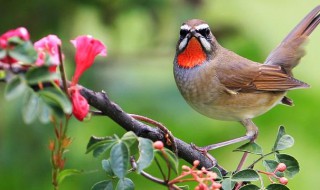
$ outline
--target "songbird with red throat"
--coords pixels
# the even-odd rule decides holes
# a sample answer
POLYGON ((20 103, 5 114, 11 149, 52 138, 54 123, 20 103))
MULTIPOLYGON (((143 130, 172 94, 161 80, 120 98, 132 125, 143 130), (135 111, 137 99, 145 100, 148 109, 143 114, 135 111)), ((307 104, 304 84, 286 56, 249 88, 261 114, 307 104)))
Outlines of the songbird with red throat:
POLYGON ((216 144, 210 145, 201 149, 207 151, 231 144, 247 140, 253 141, 257 138, 258 132, 258 128, 252 121, 252 119, 265 113, 278 104, 292 105, 293 101, 286 96, 287 91, 295 89, 308 88, 309 85, 293 77, 292 70, 299 62, 304 53, 303 44, 320 22, 320 4, 310 12, 285 38, 269 55, 263 64, 249 60, 236 54, 222 47, 217 41, 206 22, 196 19, 189 20, 182 24, 180 31, 180 36, 176 48, 176 54, 174 60, 174 75, 177 86, 182 95, 192 108, 204 115, 218 120, 239 121, 246 129, 246 134, 241 137, 216 144))

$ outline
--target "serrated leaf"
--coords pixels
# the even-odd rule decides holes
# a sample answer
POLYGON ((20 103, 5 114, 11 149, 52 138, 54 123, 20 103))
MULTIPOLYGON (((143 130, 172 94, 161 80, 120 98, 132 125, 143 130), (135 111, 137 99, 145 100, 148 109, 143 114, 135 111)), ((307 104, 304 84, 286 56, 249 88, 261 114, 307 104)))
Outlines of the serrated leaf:
POLYGON ((33 46, 33 44, 29 41, 19 41, 19 43, 16 39, 12 38, 8 41, 10 41, 17 44, 15 46, 13 49, 9 49, 8 52, 9 56, 15 59, 24 63, 27 63, 32 64, 36 62, 37 58, 37 53, 33 46))
POLYGON ((274 172, 279 163, 277 161, 273 160, 263 160, 263 165, 266 169, 267 172, 274 172))
POLYGON ((68 97, 59 89, 52 87, 48 87, 38 92, 45 102, 46 103, 51 107, 52 104, 51 103, 55 104, 61 108, 64 112, 64 113, 69 114, 72 112, 72 105, 68 97))
POLYGON ((293 146, 294 144, 294 138, 292 136, 285 134, 284 135, 280 137, 277 144, 275 144, 274 151, 279 151, 284 150, 293 146))
POLYGON ((98 182, 91 187, 91 190, 113 190, 113 187, 112 180, 106 180, 98 182))
POLYGON ((7 100, 11 100, 18 97, 24 93, 26 92, 28 86, 26 84, 21 77, 17 76, 13 78, 7 83, 7 84, 5 88, 5 97, 7 100))
POLYGON ((53 81, 51 80, 59 79, 59 77, 60 77, 58 73, 51 73, 48 66, 43 66, 39 67, 35 67, 31 69, 29 69, 25 76, 26 76, 26 80, 30 85, 37 84, 40 82, 53 81))
POLYGON ((257 186, 253 184, 248 184, 250 185, 246 185, 240 188, 239 190, 260 190, 260 187, 257 186))
POLYGON ((256 181, 260 179, 259 176, 259 174, 254 170, 250 169, 246 169, 241 171, 240 171, 234 174, 231 178, 232 181, 256 181))
POLYGON ((114 176, 114 174, 112 170, 110 160, 108 160, 104 159, 103 161, 102 159, 102 167, 106 173, 110 176, 114 176))
POLYGON ((234 187, 236 183, 236 182, 230 180, 232 179, 228 178, 222 181, 222 189, 225 190, 232 190, 234 187))
POLYGON ((241 146, 234 150, 235 151, 246 152, 254 154, 261 155, 263 154, 261 146, 254 142, 249 142, 241 146))
POLYGON ((126 132, 122 137, 121 140, 125 143, 126 143, 129 148, 137 141, 138 138, 132 131, 128 131, 130 132, 126 132))
POLYGON ((286 134, 285 131, 285 130, 284 126, 280 126, 278 130, 277 137, 275 141, 274 145, 272 149, 272 151, 275 151, 278 143, 281 137, 286 134))
POLYGON ((214 167, 210 170, 216 173, 217 175, 217 179, 223 179, 223 177, 220 170, 216 167, 214 167))
POLYGON ((139 137, 138 139, 139 143, 138 147, 139 149, 139 158, 137 161, 137 172, 139 173, 144 169, 146 168, 152 163, 154 156, 153 142, 151 140, 144 138, 139 137))
POLYGON ((24 100, 22 111, 23 119, 26 124, 30 124, 31 123, 37 118, 39 110, 39 96, 35 93, 32 91, 28 91, 28 92, 25 97, 24 100))
POLYGON ((99 137, 91 136, 91 137, 87 145, 87 147, 86 154, 92 151, 94 151, 94 155, 95 157, 98 156, 108 150, 113 145, 116 143, 117 139, 116 139, 113 137, 107 136, 109 137, 99 137))
POLYGON ((266 189, 267 190, 291 190, 289 188, 284 185, 280 184, 271 184, 267 186, 266 189))
POLYGON ((130 180, 132 179, 126 178, 122 179, 121 178, 118 182, 117 187, 116 185, 116 190, 134 190, 134 183, 130 180))
POLYGON ((300 169, 298 161, 293 157, 289 155, 285 154, 276 154, 277 161, 280 163, 282 163, 286 164, 287 169, 285 171, 285 176, 289 177, 287 178, 292 178, 298 173, 300 169))
POLYGON ((111 149, 110 155, 110 159, 111 167, 114 173, 118 178, 123 179, 125 176, 126 175, 129 163, 129 150, 126 144, 122 142, 118 142, 120 143, 114 145, 111 149))
POLYGON ((78 175, 82 173, 82 171, 75 169, 64 169, 66 170, 61 170, 63 171, 59 172, 57 179, 58 179, 58 184, 62 184, 61 183, 66 177, 74 175, 78 175))

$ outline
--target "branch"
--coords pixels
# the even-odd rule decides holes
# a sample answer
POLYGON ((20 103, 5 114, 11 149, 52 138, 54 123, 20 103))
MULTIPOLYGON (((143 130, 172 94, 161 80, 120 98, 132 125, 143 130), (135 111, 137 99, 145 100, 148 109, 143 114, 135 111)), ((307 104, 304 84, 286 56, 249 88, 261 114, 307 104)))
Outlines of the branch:
MULTIPOLYGON (((105 92, 95 92, 91 90, 84 87, 80 87, 82 95, 87 99, 89 104, 97 109, 117 123, 123 128, 128 131, 132 131, 138 136, 150 139, 153 141, 161 140, 165 144, 166 140, 165 135, 160 129, 152 127, 139 121, 135 119, 129 114, 125 112, 122 108, 115 103, 111 101, 105 92)), ((216 165, 224 176, 226 172, 222 167, 217 164, 213 163, 208 157, 196 150, 189 144, 177 138, 174 138, 175 144, 178 151, 178 156, 191 164, 192 164, 195 159, 200 161, 199 167, 211 168, 216 165)), ((172 147, 167 146, 167 148, 172 149, 172 147)))
MULTIPOLYGON (((194 160, 199 160, 200 162, 199 168, 203 167, 208 168, 216 167, 219 169, 223 176, 227 174, 227 171, 217 164, 216 160, 209 154, 205 155, 195 149, 189 144, 185 142, 180 139, 174 137, 174 143, 175 147, 168 146, 166 142, 167 139, 163 131, 158 128, 152 127, 137 120, 129 114, 122 110, 122 108, 115 103, 111 101, 105 92, 95 92, 91 90, 79 85, 80 92, 87 100, 90 105, 94 107, 103 113, 101 114, 109 117, 127 131, 133 131, 137 136, 147 138, 153 141, 163 141, 166 147, 175 152, 176 151, 178 152, 178 156, 186 161, 192 165, 194 160)), ((10 70, 15 73, 26 72, 22 67, 11 67, 10 70)), ((7 66, 0 62, 0 69, 9 69, 4 67, 7 66)), ((69 86, 71 82, 67 82, 67 86, 69 86)), ((48 85, 52 85, 49 82, 48 85)), ((63 89, 63 86, 60 87, 63 89)))

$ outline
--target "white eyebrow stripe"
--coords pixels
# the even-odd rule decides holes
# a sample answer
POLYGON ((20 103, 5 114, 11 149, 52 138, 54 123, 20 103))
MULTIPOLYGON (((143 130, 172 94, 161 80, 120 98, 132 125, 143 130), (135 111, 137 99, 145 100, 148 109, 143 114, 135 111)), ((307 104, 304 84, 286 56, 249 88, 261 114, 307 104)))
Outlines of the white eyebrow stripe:
POLYGON ((209 25, 207 24, 201 24, 195 27, 196 30, 201 30, 207 28, 209 28, 209 25))
POLYGON ((185 24, 186 25, 182 25, 180 29, 183 30, 190 30, 191 28, 191 27, 185 24))

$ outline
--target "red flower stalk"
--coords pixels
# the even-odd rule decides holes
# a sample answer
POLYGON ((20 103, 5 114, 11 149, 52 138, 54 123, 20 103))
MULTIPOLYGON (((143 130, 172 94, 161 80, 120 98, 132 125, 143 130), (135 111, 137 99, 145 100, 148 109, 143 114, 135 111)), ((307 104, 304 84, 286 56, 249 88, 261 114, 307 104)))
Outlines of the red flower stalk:
MULTIPOLYGON (((26 28, 22 27, 19 27, 19 28, 11 30, 8 31, 0 36, 0 49, 3 49, 10 48, 8 42, 10 38, 17 37, 24 41, 28 41, 30 38, 30 36, 26 28)), ((4 63, 11 64, 16 62, 18 61, 9 56, 5 56, 5 57, 0 60, 0 61, 4 63)))
POLYGON ((47 57, 45 56, 49 56, 49 65, 53 67, 50 67, 50 71, 55 71, 55 69, 59 64, 60 63, 59 56, 58 46, 61 46, 61 40, 55 35, 49 35, 41 39, 34 43, 34 46, 36 50, 38 53, 38 58, 36 62, 37 67, 38 66, 42 66, 44 64, 47 57))
POLYGON ((95 39, 91 36, 85 35, 81 36, 79 36, 73 40, 71 40, 71 43, 75 46, 76 50, 75 60, 76 62, 76 67, 72 82, 73 85, 77 84, 79 79, 83 72, 89 68, 93 63, 94 60, 97 55, 106 56, 107 54, 106 48, 104 44, 100 41, 95 39))
POLYGON ((80 93, 78 88, 72 88, 72 86, 70 91, 71 99, 73 107, 73 114, 78 120, 83 121, 84 117, 85 118, 89 111, 89 105, 87 101, 80 93))

